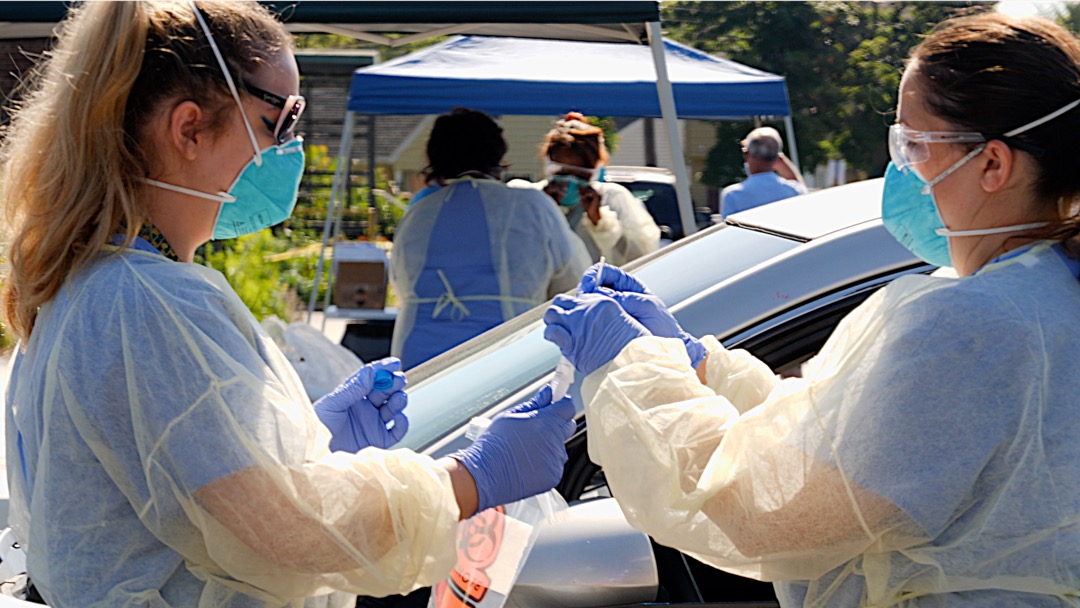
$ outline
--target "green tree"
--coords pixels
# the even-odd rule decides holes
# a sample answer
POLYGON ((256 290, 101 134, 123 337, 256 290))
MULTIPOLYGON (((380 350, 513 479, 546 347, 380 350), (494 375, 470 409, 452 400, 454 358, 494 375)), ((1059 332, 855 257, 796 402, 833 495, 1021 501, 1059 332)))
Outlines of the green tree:
POLYGON ((195 260, 222 273, 255 317, 260 320, 273 314, 287 321, 291 319, 292 307, 286 294, 286 287, 281 279, 278 265, 266 263, 265 256, 281 252, 285 247, 281 240, 274 237, 268 228, 252 234, 225 241, 208 243, 200 248, 202 260, 195 260))
POLYGON ((614 154, 617 151, 619 143, 619 136, 616 123, 614 118, 609 116, 592 116, 586 118, 587 122, 592 125, 602 129, 605 145, 610 153, 614 154))
MULTIPOLYGON (((901 67, 911 48, 938 22, 962 12, 990 10, 994 4, 987 2, 736 2, 674 2, 661 5, 667 36, 710 53, 786 77, 801 163, 806 170, 830 158, 845 158, 853 168, 871 175, 881 175, 887 160, 886 126, 892 122, 901 67)), ((751 126, 747 123, 717 124, 717 149, 712 150, 702 179, 711 185, 722 186, 739 178, 742 159, 736 144, 751 126)))
MULTIPOLYGON (((296 34, 294 38, 298 49, 373 49, 379 51, 380 61, 388 61, 395 58, 427 47, 447 39, 446 35, 417 41, 398 46, 381 45, 338 34, 309 33, 311 34, 296 34)), ((388 39, 399 38, 403 34, 387 34, 388 39)))
POLYGON ((1062 2, 1051 4, 1041 5, 1038 12, 1040 16, 1053 20, 1075 34, 1080 35, 1080 3, 1074 2, 1062 2))

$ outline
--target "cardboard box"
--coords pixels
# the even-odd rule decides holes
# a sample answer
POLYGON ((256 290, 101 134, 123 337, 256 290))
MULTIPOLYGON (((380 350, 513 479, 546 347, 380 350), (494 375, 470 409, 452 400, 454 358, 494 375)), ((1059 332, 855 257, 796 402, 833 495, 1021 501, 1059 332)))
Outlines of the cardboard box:
POLYGON ((335 246, 334 257, 335 278, 334 287, 334 302, 338 308, 346 308, 381 309, 385 307, 388 277, 386 252, 370 243, 340 243, 335 246))

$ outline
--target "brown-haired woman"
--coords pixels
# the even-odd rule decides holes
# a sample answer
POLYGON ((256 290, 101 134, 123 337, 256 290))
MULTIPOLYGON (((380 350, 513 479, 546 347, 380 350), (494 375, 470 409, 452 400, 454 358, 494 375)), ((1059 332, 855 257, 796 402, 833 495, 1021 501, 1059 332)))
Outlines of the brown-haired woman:
MULTIPOLYGON (((954 266, 956 273, 902 277, 875 294, 843 320, 819 354, 803 366, 803 378, 779 380, 765 364, 743 351, 727 351, 711 336, 700 341, 686 334, 641 283, 614 268, 603 270, 605 293, 557 300, 546 314, 546 333, 578 367, 603 370, 583 383, 591 457, 604 468, 610 487, 635 526, 720 568, 774 583, 782 606, 1077 606, 1080 602, 1080 421, 1076 406, 1080 388, 1080 262, 1077 258, 1080 212, 1080 45, 1071 33, 1047 20, 988 14, 947 21, 915 48, 900 85, 898 122, 889 133, 893 165, 887 169, 882 206, 885 226, 916 254, 933 264, 954 266), (602 356, 583 354, 604 341, 614 342, 602 356)), ((595 271, 589 271, 581 288, 595 292, 595 271)))
POLYGON ((9 330, 21 338, 5 400, 12 529, 27 552, 29 575, 52 606, 284 606, 335 590, 378 595, 402 592, 443 578, 454 561, 454 523, 481 508, 548 490, 561 475, 574 407, 566 400, 550 406, 550 391, 493 421, 494 436, 439 462, 404 450, 386 451, 404 430, 383 420, 405 423, 401 373, 386 391, 373 390, 374 365, 367 366, 313 406, 288 363, 219 273, 191 263, 195 249, 207 240, 244 234, 285 219, 292 208, 303 167, 302 142, 292 133, 304 105, 290 36, 266 9, 253 2, 87 2, 73 9, 4 141, 2 158, 9 269, 2 300, 9 330))
POLYGON ((660 242, 660 230, 642 202, 620 184, 602 181, 601 172, 609 157, 601 129, 588 123, 581 113, 572 112, 556 122, 541 145, 541 156, 547 160, 546 179, 533 185, 521 180, 512 180, 509 185, 515 187, 534 187, 544 190, 562 209, 571 227, 584 242, 594 262, 602 256, 613 265, 621 265, 657 250, 660 242))

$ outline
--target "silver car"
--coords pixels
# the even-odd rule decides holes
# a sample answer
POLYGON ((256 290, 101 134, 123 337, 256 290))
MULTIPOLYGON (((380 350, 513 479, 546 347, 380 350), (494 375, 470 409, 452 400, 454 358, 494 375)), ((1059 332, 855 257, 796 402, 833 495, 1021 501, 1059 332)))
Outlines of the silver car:
MULTIPOLYGON (((664 300, 686 330, 696 335, 715 334, 727 347, 748 349, 781 374, 797 374, 800 364, 817 352, 840 319, 881 286, 902 275, 934 271, 890 237, 880 221, 881 179, 876 179, 819 191, 733 215, 723 223, 626 266, 664 300)), ((602 470, 589 460, 586 446, 587 428, 578 391, 580 376, 571 389, 579 411, 578 431, 567 445, 569 461, 558 489, 571 504, 569 519, 543 529, 510 594, 508 605, 578 607, 670 604, 707 605, 711 602, 748 602, 745 606, 776 605, 771 586, 718 571, 655 542, 629 526, 607 489, 602 470)), ((490 416, 529 397, 551 378, 560 353, 542 338, 541 306, 409 371, 411 426, 403 445, 439 457, 466 445, 465 429, 473 416, 490 416)))

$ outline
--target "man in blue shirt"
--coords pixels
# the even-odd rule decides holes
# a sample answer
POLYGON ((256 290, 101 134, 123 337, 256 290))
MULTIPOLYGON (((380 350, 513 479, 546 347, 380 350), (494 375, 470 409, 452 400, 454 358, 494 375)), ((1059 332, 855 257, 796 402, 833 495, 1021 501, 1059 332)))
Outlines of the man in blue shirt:
POLYGON ((782 141, 779 133, 772 126, 753 129, 742 142, 742 150, 749 176, 745 181, 728 186, 722 191, 720 209, 723 217, 745 210, 807 192, 803 179, 793 164, 782 152, 782 141))

